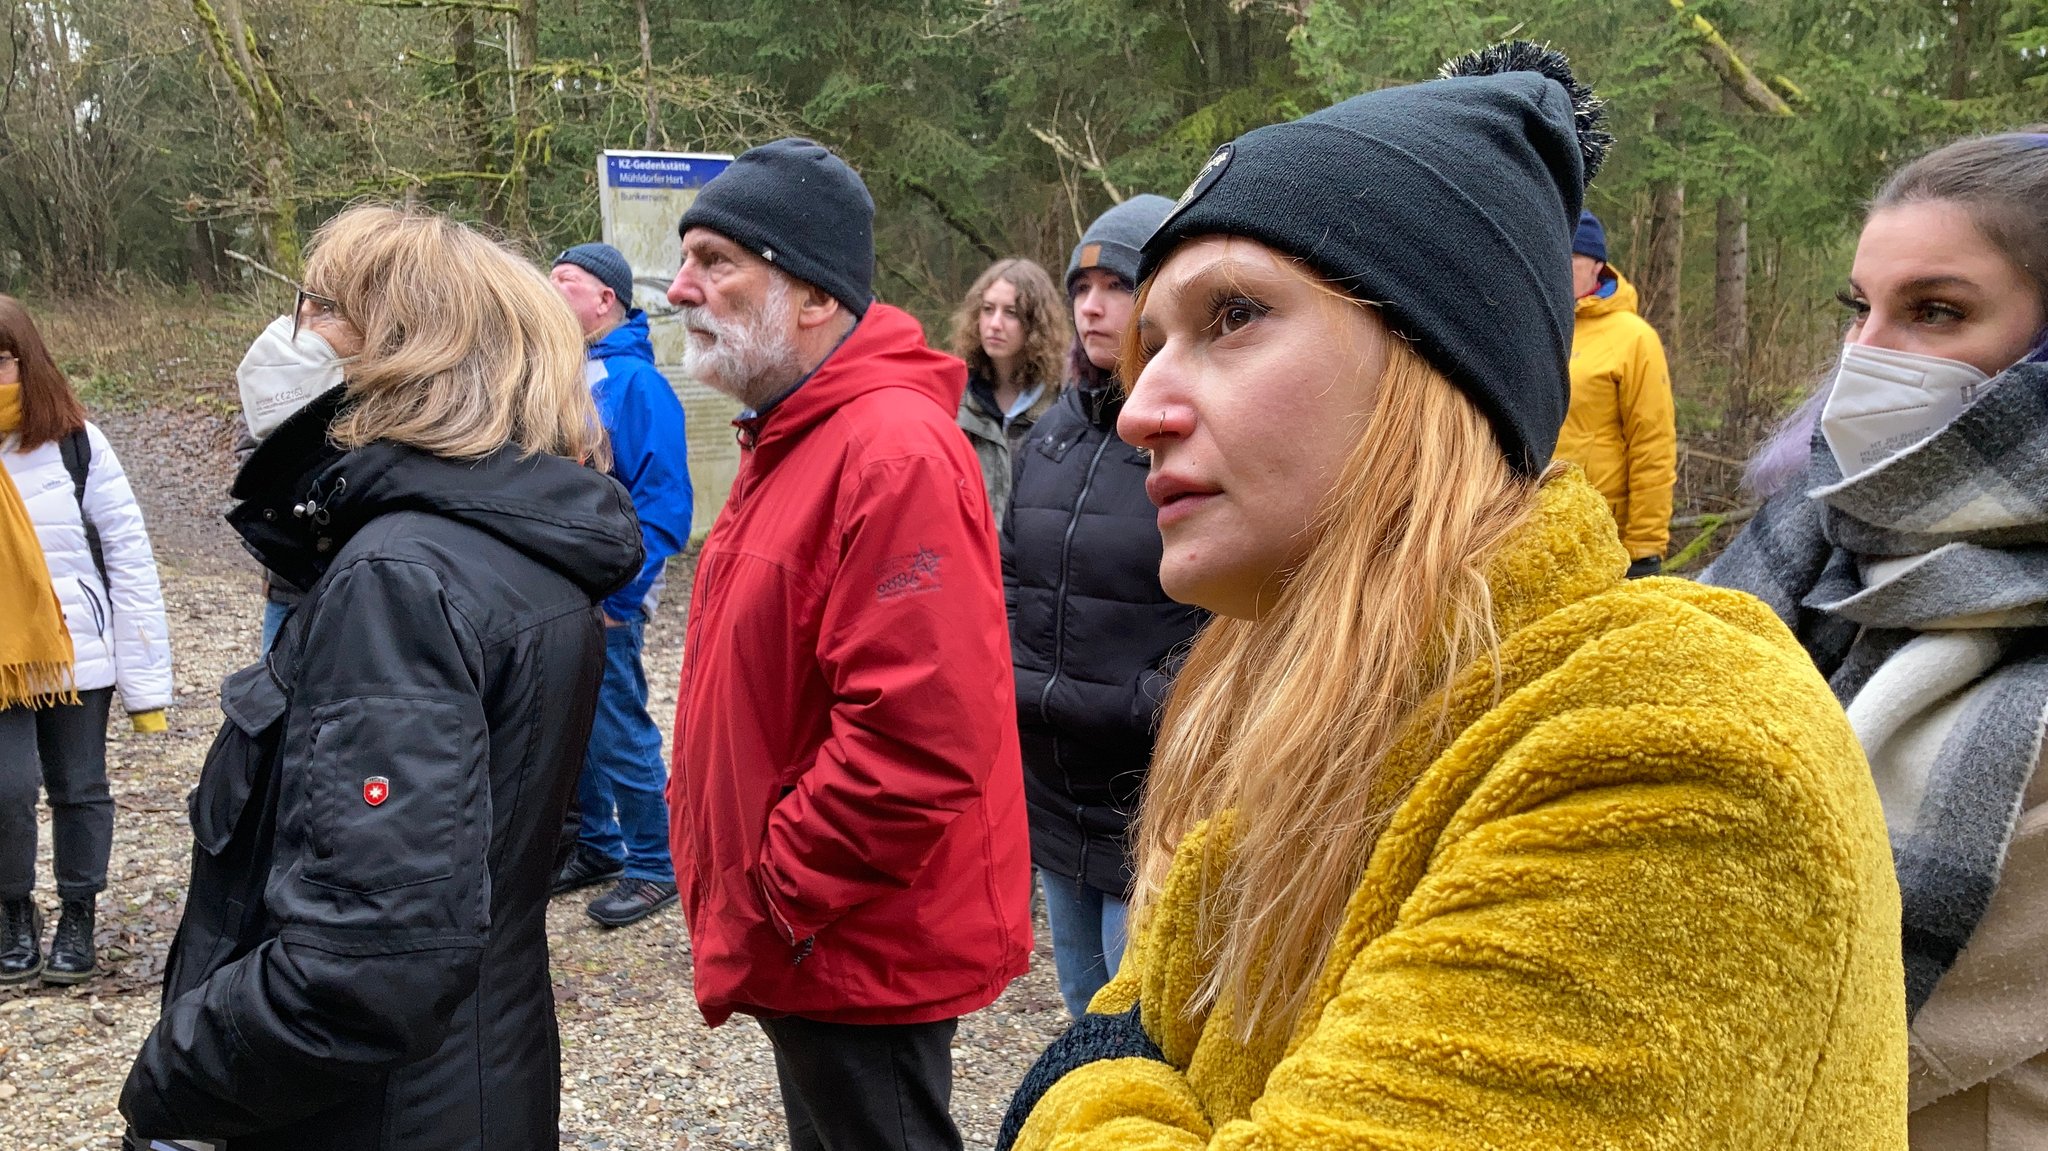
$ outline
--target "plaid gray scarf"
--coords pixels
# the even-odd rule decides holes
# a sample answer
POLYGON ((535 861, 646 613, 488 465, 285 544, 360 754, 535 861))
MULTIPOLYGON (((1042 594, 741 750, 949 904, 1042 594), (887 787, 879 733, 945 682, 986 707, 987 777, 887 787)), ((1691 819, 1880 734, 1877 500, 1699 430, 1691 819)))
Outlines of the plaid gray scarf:
POLYGON ((2048 388, 2048 365, 2023 364, 2007 370, 1982 397, 1935 436, 1846 482, 1817 430, 1805 479, 1768 501, 1753 523, 1702 576, 1704 582, 1747 591, 1762 599, 1792 628, 1842 701, 1869 759, 1882 798, 1901 889, 1909 1016, 1919 1010, 1969 939, 1991 900, 2048 724, 2048 388))

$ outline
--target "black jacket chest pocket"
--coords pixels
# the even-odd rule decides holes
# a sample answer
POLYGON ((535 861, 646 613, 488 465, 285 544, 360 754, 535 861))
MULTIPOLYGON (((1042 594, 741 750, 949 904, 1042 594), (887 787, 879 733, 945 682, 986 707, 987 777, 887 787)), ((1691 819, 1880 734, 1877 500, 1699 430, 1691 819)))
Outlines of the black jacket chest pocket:
POLYGON ((307 776, 305 880, 312 883, 365 895, 447 879, 488 840, 489 813, 480 778, 485 769, 483 721, 473 708, 451 700, 366 695, 315 708, 307 776))
POLYGON ((275 755, 289 699, 263 664, 256 664, 230 675, 222 684, 221 705, 226 718, 205 760, 198 785, 186 797, 196 845, 208 855, 221 856, 233 842, 250 798, 275 755))

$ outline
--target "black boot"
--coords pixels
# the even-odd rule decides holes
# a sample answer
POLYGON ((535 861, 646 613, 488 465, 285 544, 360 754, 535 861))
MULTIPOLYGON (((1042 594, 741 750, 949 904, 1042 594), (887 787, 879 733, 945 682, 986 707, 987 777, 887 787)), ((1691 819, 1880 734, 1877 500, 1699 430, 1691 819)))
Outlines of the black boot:
POLYGON ((31 897, 0 902, 0 985, 15 984, 33 979, 44 970, 44 960, 41 947, 42 914, 31 897))
POLYGON ((77 984, 96 975, 95 924, 95 901, 91 898, 64 901, 50 955, 42 976, 45 984, 77 984))

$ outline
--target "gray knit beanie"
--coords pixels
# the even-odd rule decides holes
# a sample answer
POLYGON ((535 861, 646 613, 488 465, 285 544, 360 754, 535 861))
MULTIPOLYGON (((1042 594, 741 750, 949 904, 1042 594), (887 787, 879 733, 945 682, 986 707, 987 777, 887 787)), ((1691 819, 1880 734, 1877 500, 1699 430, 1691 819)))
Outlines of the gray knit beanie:
POLYGON ((1138 282, 1140 252, 1146 240, 1174 208, 1174 202, 1159 194, 1140 194, 1107 210, 1090 225, 1071 254, 1066 274, 1066 287, 1071 294, 1076 276, 1087 268, 1100 267, 1112 272, 1134 287, 1138 282))

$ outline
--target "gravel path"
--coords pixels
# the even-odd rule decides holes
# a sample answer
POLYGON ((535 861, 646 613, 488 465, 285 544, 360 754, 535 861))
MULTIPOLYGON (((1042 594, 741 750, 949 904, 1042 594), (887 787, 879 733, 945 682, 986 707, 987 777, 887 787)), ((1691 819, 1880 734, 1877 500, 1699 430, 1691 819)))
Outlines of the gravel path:
MULTIPOLYGON (((0 1149, 114 1148, 121 1125, 115 1104, 133 1054, 155 1020, 165 954, 179 918, 190 842, 183 801, 220 720, 216 691, 221 677, 254 658, 261 602, 253 566, 219 519, 232 469, 226 425, 206 410, 109 415, 100 420, 136 483, 159 555, 176 661, 177 700, 168 736, 135 736, 119 721, 109 730, 109 773, 119 809, 108 892, 100 899, 99 938, 104 976, 78 987, 0 990, 0 1149)), ((562 1145, 594 1149, 766 1148, 787 1146, 770 1052, 758 1027, 741 1017, 715 1031, 704 1027, 691 997, 687 934, 675 910, 624 931, 601 931, 580 914, 584 895, 558 899, 550 911, 554 992, 563 1035, 562 1145)), ((956 1042, 954 1112, 969 1146, 990 1146, 1011 1091, 1032 1059, 1065 1024, 1041 915, 1035 967, 991 1007, 964 1020, 956 1042)), ((675 581, 647 641, 653 712, 666 731, 673 717, 687 578, 675 581)), ((54 917, 46 811, 38 897, 54 917)))

